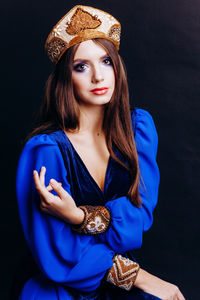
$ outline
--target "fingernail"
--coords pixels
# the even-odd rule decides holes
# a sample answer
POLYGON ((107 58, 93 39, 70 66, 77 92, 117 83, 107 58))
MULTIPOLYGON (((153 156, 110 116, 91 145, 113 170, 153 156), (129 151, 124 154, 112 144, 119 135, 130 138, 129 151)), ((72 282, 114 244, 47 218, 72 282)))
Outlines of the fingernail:
POLYGON ((33 170, 33 175, 36 175, 37 173, 37 171, 35 170, 33 170))
POLYGON ((51 179, 50 182, 52 186, 56 186, 57 185, 57 181, 55 179, 51 179))

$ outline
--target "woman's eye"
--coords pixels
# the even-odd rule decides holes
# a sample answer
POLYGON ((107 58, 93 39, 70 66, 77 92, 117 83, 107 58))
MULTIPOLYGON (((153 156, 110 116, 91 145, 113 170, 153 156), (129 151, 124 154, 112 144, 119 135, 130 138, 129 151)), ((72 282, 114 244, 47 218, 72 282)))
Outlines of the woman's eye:
POLYGON ((74 70, 78 72, 82 72, 86 70, 87 67, 86 64, 82 63, 80 63, 74 66, 74 70))
POLYGON ((103 61, 104 64, 108 65, 112 65, 112 61, 110 57, 106 57, 103 61))

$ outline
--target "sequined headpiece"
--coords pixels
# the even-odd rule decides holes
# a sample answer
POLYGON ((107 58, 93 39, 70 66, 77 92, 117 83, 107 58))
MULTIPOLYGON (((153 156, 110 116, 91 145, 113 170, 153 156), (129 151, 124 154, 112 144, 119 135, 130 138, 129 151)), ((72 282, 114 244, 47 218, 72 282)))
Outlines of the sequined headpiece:
POLYGON ((91 7, 87 6, 77 5, 70 10, 53 28, 48 37, 45 44, 45 49, 51 61, 56 64, 67 49, 76 44, 90 39, 97 38, 103 38, 111 41, 116 47, 118 51, 119 48, 121 27, 120 23, 111 15, 101 10, 91 7))

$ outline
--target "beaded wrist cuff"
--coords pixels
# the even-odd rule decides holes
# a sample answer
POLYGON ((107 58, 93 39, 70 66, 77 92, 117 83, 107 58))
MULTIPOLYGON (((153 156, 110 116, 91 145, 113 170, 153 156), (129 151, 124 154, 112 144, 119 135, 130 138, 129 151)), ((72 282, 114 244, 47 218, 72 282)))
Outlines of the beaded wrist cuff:
POLYGON ((111 283, 119 287, 128 291, 134 286, 134 283, 138 273, 139 268, 139 264, 131 260, 120 255, 115 255, 113 259, 113 265, 109 270, 106 276, 106 281, 111 283))
POLYGON ((103 206, 91 206, 88 205, 84 206, 79 206, 79 208, 83 210, 85 214, 85 217, 83 222, 79 225, 73 225, 72 227, 76 232, 93 235, 102 233, 106 231, 109 225, 110 221, 110 214, 108 209, 103 206))

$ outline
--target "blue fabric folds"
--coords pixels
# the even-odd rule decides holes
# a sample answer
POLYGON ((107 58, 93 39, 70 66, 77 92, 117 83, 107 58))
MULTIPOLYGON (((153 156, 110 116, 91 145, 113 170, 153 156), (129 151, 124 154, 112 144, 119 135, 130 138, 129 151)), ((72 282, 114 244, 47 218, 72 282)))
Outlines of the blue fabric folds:
MULTIPOLYGON (((143 231, 149 230, 153 220, 153 211, 157 202, 159 179, 159 173, 156 161, 157 143, 157 133, 151 116, 145 110, 137 109, 132 114, 133 127, 138 155, 141 175, 140 192, 143 204, 141 208, 137 208, 131 204, 126 196, 131 182, 127 170, 110 157, 107 168, 103 192, 92 177, 78 154, 64 132, 60 131, 48 135, 43 134, 33 137, 26 143, 19 160, 16 185, 18 203, 21 222, 26 240, 34 258, 42 273, 31 279, 26 283, 20 297, 21 300, 38 299, 98 299, 100 290, 104 285, 103 278, 106 272, 112 265, 112 259, 115 253, 123 253, 141 247, 143 231), (78 205, 104 205, 111 211, 111 224, 106 232, 95 236, 81 235, 71 230, 70 225, 59 219, 42 212, 39 206, 40 201, 33 182, 33 169, 39 171, 42 166, 46 166, 46 185, 52 177, 62 183, 63 188, 70 193, 78 205), (92 298, 77 298, 83 296, 92 298)), ((114 152, 121 160, 125 160, 115 148, 114 152)), ((108 291, 105 299, 118 299, 111 296, 108 291)), ((146 299, 159 299, 157 298, 142 298, 146 299)))

